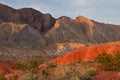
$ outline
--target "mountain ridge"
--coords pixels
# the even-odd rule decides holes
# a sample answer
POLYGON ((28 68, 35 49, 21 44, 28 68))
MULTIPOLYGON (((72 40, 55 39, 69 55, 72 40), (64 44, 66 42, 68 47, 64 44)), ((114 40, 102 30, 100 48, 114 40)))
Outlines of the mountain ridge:
MULTIPOLYGON (((70 51, 75 49, 79 47, 75 46, 77 47, 73 49, 73 47, 71 47, 69 43, 72 43, 76 45, 76 43, 81 44, 91 44, 104 43, 109 42, 120 41, 120 26, 116 25, 106 24, 97 22, 89 19, 83 16, 79 16, 74 19, 70 18, 66 16, 63 16, 57 19, 51 16, 53 15, 49 14, 44 14, 41 12, 32 8, 27 8, 15 9, 6 5, 0 4, 0 27, 4 27, 5 29, 5 31, 1 28, 2 33, 1 31, 0 35, 1 39, 0 40, 2 40, 3 36, 5 39, 5 37, 10 41, 10 40, 12 41, 8 44, 14 44, 15 43, 18 47, 18 43, 19 44, 28 49, 29 49, 30 46, 34 49, 38 49, 42 51, 39 53, 43 53, 43 54, 47 52, 52 53, 58 53, 58 51, 65 53, 67 52, 65 51, 70 51), (16 33, 10 37, 6 37, 10 35, 5 33, 10 30, 9 29, 7 26, 14 27, 13 29, 18 28, 20 28, 20 25, 24 25, 25 24, 30 27, 25 29, 28 29, 23 31, 25 33, 19 33, 21 34, 16 33), (60 50, 57 44, 61 44, 66 44, 68 45, 63 45, 64 51, 60 51, 60 50), (2 25, 3 23, 8 25, 5 26, 2 25), (34 35, 30 35, 28 34, 33 34, 34 32, 34 35), (15 35, 19 35, 18 36, 13 36, 15 35), (37 36, 35 39, 34 36, 37 36), (68 46, 70 46, 69 48, 68 50, 68 46), (39 41, 36 43, 34 42, 39 41), (14 40, 15 39, 16 39, 16 41, 14 40), (34 44, 34 48, 33 47, 34 44), (16 25, 18 26, 15 26, 16 25), (3 35, 4 33, 4 36, 3 35), (21 35, 23 36, 20 36, 21 35), (30 44, 27 44, 28 43, 30 44), (14 37, 14 39, 13 38, 14 37)), ((7 45, 8 43, 8 41, 4 40, 7 45)), ((3 47, 2 44, 1 47, 3 47)))

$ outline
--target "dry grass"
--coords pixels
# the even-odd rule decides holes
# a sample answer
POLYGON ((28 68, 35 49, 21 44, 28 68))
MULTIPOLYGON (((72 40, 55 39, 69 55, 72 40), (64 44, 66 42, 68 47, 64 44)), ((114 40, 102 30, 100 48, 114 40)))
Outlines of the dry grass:
MULTIPOLYGON (((58 65, 53 67, 49 66, 51 67, 46 67, 39 69, 38 68, 35 70, 35 67, 33 70, 33 68, 29 70, 23 71, 22 70, 19 74, 18 72, 18 80, 92 80, 93 74, 92 72, 95 72, 93 68, 95 66, 90 66, 91 63, 70 63, 72 64, 64 65, 58 65), (32 71, 34 70, 36 71, 37 72, 32 71), (89 72, 92 71, 91 73, 89 72)), ((14 75, 16 75, 15 73, 14 75)))

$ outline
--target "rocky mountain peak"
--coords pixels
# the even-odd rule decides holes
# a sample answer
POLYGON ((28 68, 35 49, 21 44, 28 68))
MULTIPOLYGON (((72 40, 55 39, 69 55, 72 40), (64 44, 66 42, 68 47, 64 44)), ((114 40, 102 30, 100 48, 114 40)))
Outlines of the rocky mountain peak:
POLYGON ((56 20, 55 21, 55 17, 54 19, 50 14, 44 14, 39 11, 32 8, 26 8, 18 9, 14 9, 5 5, 1 4, 0 5, 0 24, 2 20, 2 22, 9 22, 20 23, 24 24, 24 23, 28 24, 33 28, 37 30, 41 33, 43 33, 47 31, 52 28, 56 20))
POLYGON ((83 16, 78 16, 77 18, 76 16, 76 20, 75 18, 76 23, 81 23, 86 24, 90 27, 93 27, 94 25, 94 23, 89 19, 83 16))

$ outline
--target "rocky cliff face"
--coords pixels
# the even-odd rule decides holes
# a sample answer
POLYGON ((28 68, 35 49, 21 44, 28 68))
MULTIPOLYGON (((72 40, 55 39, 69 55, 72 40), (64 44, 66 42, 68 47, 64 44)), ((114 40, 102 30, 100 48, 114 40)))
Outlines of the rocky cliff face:
POLYGON ((96 22, 88 19, 82 16, 79 16, 75 19, 71 19, 67 17, 63 17, 58 19, 55 24, 53 28, 48 31, 45 35, 45 37, 48 41, 49 42, 55 42, 57 43, 62 42, 60 43, 65 42, 71 42, 86 43, 102 43, 114 41, 119 41, 120 39, 120 26, 113 25, 101 23, 96 22))
POLYGON ((30 47, 34 48, 38 47, 42 47, 45 46, 46 43, 44 39, 40 33, 36 30, 30 27, 29 25, 25 24, 17 24, 10 22, 12 23, 2 23, 0 26, 0 44, 4 46, 8 46, 13 47, 17 46, 30 47))
POLYGON ((36 49, 44 50, 39 53, 46 53, 46 51, 50 53, 58 53, 60 52, 65 53, 70 51, 79 47, 76 46, 82 43, 82 44, 86 44, 103 43, 108 42, 119 41, 120 39, 120 26, 108 24, 100 23, 97 22, 86 18, 82 16, 78 16, 76 19, 72 19, 64 16, 57 19, 53 18, 50 14, 44 14, 34 9, 30 8, 14 9, 5 5, 1 4, 0 5, 0 47, 2 50, 3 46, 10 47, 21 47, 28 48, 29 51, 31 48, 36 49), (57 46, 57 44, 61 44, 59 45, 66 44, 62 48, 57 46), (70 47, 71 43, 75 44, 76 45, 74 49, 71 45, 70 47), (52 50, 52 52, 50 51, 48 50, 52 50))
POLYGON ((23 19, 22 21, 25 21, 23 22, 28 24, 35 29, 36 29, 40 32, 45 32, 49 30, 51 28, 52 28, 55 22, 55 18, 54 18, 49 14, 43 14, 40 12, 31 8, 22 8, 24 9, 19 9, 18 12, 22 15, 23 19))
POLYGON ((30 8, 26 8, 18 9, 19 10, 15 9, 14 9, 5 5, 1 4, 0 5, 0 20, 2 20, 4 22, 13 22, 17 23, 28 24, 32 27, 40 32, 45 32, 53 26, 55 22, 55 19, 49 14, 43 14, 40 12, 34 9, 30 8))

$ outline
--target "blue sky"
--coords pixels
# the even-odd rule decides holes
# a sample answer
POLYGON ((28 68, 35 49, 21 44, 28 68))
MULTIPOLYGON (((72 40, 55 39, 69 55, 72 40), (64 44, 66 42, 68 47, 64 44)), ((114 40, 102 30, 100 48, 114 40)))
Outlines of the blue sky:
POLYGON ((120 0, 0 0, 0 4, 1 3, 8 5, 17 9, 24 7, 31 7, 40 11, 43 13, 50 13, 56 18, 60 17, 61 16, 68 16, 72 18, 76 18, 74 17, 81 15, 87 17, 87 18, 95 20, 101 22, 116 24, 119 24, 120 26, 120 0))

